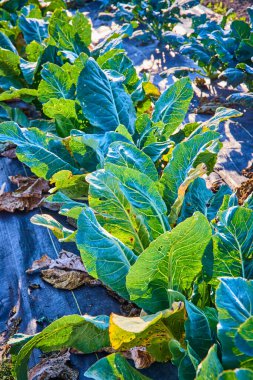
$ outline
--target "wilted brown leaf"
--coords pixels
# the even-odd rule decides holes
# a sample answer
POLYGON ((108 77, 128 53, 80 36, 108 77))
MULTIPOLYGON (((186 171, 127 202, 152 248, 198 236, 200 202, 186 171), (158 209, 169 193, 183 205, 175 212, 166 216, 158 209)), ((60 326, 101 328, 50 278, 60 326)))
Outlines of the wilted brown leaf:
POLYGON ((78 271, 68 271, 60 269, 55 268, 53 269, 49 269, 41 271, 43 280, 49 283, 56 288, 61 289, 72 290, 77 288, 85 284, 92 286, 100 285, 100 282, 92 278, 86 273, 78 271))
POLYGON ((22 211, 24 210, 29 211, 39 206, 45 196, 48 192, 50 188, 48 183, 49 182, 41 178, 33 177, 26 177, 18 175, 16 176, 10 176, 9 178, 12 183, 17 185, 18 189, 15 191, 2 193, 0 196, 0 211, 14 212, 15 211, 22 211))
POLYGON ((101 284, 101 282, 95 279, 88 274, 82 262, 80 257, 70 252, 62 250, 59 257, 55 260, 45 255, 40 259, 35 261, 32 265, 26 272, 30 274, 38 270, 42 270, 41 272, 43 280, 44 280, 52 285, 56 288, 71 290, 75 289, 84 284, 91 286, 96 286, 101 284))
POLYGON ((70 367, 68 363, 70 360, 70 354, 67 350, 67 352, 54 354, 42 359, 38 364, 29 371, 28 379, 31 380, 35 379, 40 380, 49 380, 53 379, 64 380, 77 380, 79 375, 77 370, 70 367))
POLYGON ((136 368, 139 369, 147 368, 155 361, 153 357, 148 353, 145 347, 134 347, 134 348, 130 350, 131 358, 134 362, 136 368))

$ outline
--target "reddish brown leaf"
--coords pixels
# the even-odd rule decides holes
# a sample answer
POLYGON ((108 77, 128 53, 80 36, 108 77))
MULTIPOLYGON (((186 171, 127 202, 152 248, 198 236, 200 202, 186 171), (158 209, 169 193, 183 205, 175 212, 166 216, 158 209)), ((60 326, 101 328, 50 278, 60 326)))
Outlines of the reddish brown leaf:
POLYGON ((0 211, 14 212, 15 211, 22 211, 24 210, 29 211, 39 206, 50 188, 48 183, 49 182, 41 178, 18 176, 9 177, 10 181, 18 186, 18 190, 11 192, 5 192, 0 195, 0 211))
POLYGON ((51 284, 56 288, 71 290, 75 289, 85 284, 91 286, 96 286, 101 284, 100 281, 95 279, 88 274, 82 262, 80 257, 70 252, 62 250, 59 257, 55 260, 50 258, 46 255, 42 256, 42 258, 33 262, 31 269, 30 267, 26 272, 30 274, 38 270, 42 270, 41 272, 43 280, 51 284))

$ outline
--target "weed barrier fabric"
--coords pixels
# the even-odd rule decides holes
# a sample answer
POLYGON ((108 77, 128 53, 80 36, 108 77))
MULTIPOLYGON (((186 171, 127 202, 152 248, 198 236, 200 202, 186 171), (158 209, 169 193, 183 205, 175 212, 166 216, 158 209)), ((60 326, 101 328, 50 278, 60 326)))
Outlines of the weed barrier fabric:
MULTIPOLYGON (((65 315, 76 314, 89 314, 93 316, 104 314, 108 315, 112 312, 121 314, 119 303, 109 295, 103 287, 99 286, 95 287, 83 286, 73 291, 56 289, 42 280, 39 273, 27 274, 26 270, 32 265, 33 261, 39 259, 45 254, 54 259, 56 258, 62 248, 79 254, 73 243, 66 243, 61 245, 49 230, 35 225, 30 222, 30 218, 35 214, 40 213, 41 209, 36 209, 30 212, 18 212, 12 213, 1 212, 0 217, 0 267, 2 268, 0 294, 0 334, 7 332, 11 329, 15 321, 19 321, 17 333, 34 334, 40 331, 52 321, 65 315)), ((25 175, 30 174, 17 159, 0 158, 0 184, 6 183, 6 191, 14 190, 14 186, 10 182, 7 176, 20 174, 25 175)), ((177 380, 177 369, 170 363, 163 364, 155 363, 149 368, 141 372, 154 379, 177 380)), ((88 355, 71 355, 71 362, 80 372, 79 379, 87 379, 83 373, 97 360, 102 357, 102 353, 88 355)), ((32 366, 39 360, 40 354, 36 349, 32 356, 30 364, 32 366)), ((44 213, 51 214, 63 223, 67 221, 46 209, 42 209, 44 213)))

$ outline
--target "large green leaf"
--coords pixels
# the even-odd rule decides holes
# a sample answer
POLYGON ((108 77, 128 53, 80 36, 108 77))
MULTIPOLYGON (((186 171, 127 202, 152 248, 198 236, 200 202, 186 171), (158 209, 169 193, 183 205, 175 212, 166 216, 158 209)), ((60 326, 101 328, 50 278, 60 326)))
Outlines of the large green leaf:
POLYGON ((124 75, 125 79, 123 83, 130 87, 130 89, 134 87, 139 80, 139 79, 137 75, 136 70, 133 65, 132 61, 128 58, 124 52, 117 52, 110 56, 112 53, 109 51, 110 52, 106 53, 108 57, 106 60, 104 56, 98 58, 98 62, 103 70, 105 69, 114 70, 124 75))
POLYGON ((116 177, 109 172, 104 170, 99 170, 91 174, 87 175, 86 180, 90 184, 89 191, 89 205, 98 213, 97 218, 101 225, 110 233, 136 252, 140 254, 144 250, 150 241, 145 241, 145 227, 137 212, 131 205, 126 198, 120 188, 120 183, 117 177, 116 177))
POLYGON ((169 230, 168 220, 166 214, 166 206, 158 190, 155 182, 151 180, 148 176, 132 168, 125 168, 122 171, 122 167, 117 165, 106 162, 105 168, 115 175, 120 180, 120 188, 124 195, 140 217, 145 225, 148 232, 150 240, 154 239, 164 232, 169 230))
POLYGON ((217 380, 219 378, 219 374, 223 371, 223 368, 218 358, 217 353, 217 346, 215 345, 210 348, 210 349, 205 359, 199 365, 197 370, 196 379, 201 380, 217 380))
POLYGON ((208 220, 212 220, 216 217, 217 213, 221 206, 225 196, 232 193, 231 189, 226 185, 221 186, 217 192, 213 193, 206 185, 206 181, 202 178, 197 178, 189 187, 185 196, 180 215, 179 221, 182 221, 188 217, 192 216, 195 211, 199 211, 207 216, 208 220))
POLYGON ((206 356, 209 349, 213 343, 213 339, 211 330, 208 319, 205 314, 204 311, 199 308, 190 302, 186 301, 186 309, 188 318, 185 323, 185 332, 187 341, 201 359, 202 359, 206 356))
POLYGON ((211 144, 215 140, 219 139, 219 133, 209 131, 202 134, 193 137, 188 140, 181 143, 176 146, 173 151, 172 156, 167 166, 165 168, 161 180, 163 194, 169 211, 174 203, 177 199, 179 194, 178 193, 180 186, 187 178, 190 174, 196 160, 200 154, 206 150, 207 146, 211 144))
POLYGON ((133 252, 117 239, 112 236, 104 229, 100 226, 96 219, 94 214, 91 209, 86 208, 80 215, 78 219, 78 229, 76 239, 77 246, 80 251, 83 262, 89 274, 95 278, 99 278, 102 282, 120 295, 125 298, 129 298, 125 283, 127 274, 131 265, 135 262, 136 257, 133 252))
POLYGON ((151 311, 155 311, 163 309, 170 305, 170 294, 168 290, 182 291, 187 294, 191 289, 193 281, 200 272, 202 268, 201 260, 205 250, 211 238, 211 229, 207 220, 201 213, 197 212, 190 218, 181 223, 170 232, 167 232, 156 239, 138 258, 136 262, 131 268, 127 277, 127 286, 131 299, 146 310, 151 311))
POLYGON ((172 85, 164 92, 156 103, 153 115, 153 121, 156 122, 161 121, 166 124, 164 133, 168 138, 183 121, 188 110, 191 100, 193 96, 193 91, 190 80, 188 77, 179 80, 172 85))
POLYGON ((152 315, 146 315, 138 317, 125 317, 111 313, 109 332, 111 345, 115 350, 126 351, 135 347, 144 347, 154 360, 162 362, 169 360, 171 357, 168 344, 171 339, 182 340, 184 329, 185 312, 183 302, 174 303, 171 309, 160 311, 152 315))
POLYGON ((54 44, 72 61, 79 56, 80 53, 84 52, 89 53, 87 48, 91 42, 91 25, 88 19, 81 13, 77 12, 73 17, 69 17, 65 11, 60 9, 56 9, 49 21, 49 27, 50 41, 54 44))
POLYGON ((253 278, 253 262, 252 258, 253 254, 253 210, 242 207, 235 206, 219 214, 219 221, 215 228, 216 232, 214 238, 214 257, 213 282, 217 284, 217 278, 221 276, 226 276, 237 277, 241 276, 245 278, 253 278))
POLYGON ((252 327, 253 305, 253 281, 248 281, 242 278, 236 278, 222 277, 216 292, 216 304, 218 311, 219 324, 218 325, 218 337, 221 343, 222 349, 222 362, 225 369, 232 369, 240 367, 253 368, 252 341, 252 327), (245 336, 245 327, 251 327, 245 336), (248 354, 250 348, 250 356, 248 354))
POLYGON ((21 15, 19 19, 19 27, 21 30, 23 34, 25 40, 28 45, 30 42, 35 41, 41 44, 42 44, 43 40, 48 37, 48 23, 42 19, 30 18, 28 18, 23 15, 21 15))
POLYGON ((17 356, 15 369, 17 380, 28 380, 27 369, 28 361, 33 349, 37 348, 45 352, 49 352, 69 348, 74 348, 85 353, 91 353, 103 348, 111 346, 110 345, 108 330, 108 322, 109 317, 106 316, 92 317, 88 315, 83 316, 75 315, 65 316, 53 322, 41 332, 33 337, 29 342, 24 345, 17 356))
POLYGON ((153 162, 150 157, 140 150, 134 145, 123 142, 115 142, 110 145, 106 158, 105 162, 113 163, 119 166, 127 167, 138 170, 149 177, 154 181, 158 181, 158 173, 156 168, 153 162))
POLYGON ((70 77, 67 72, 57 65, 52 63, 46 63, 41 71, 41 76, 43 79, 40 83, 38 89, 38 93, 39 99, 43 104, 53 98, 73 99, 75 90, 75 87, 70 77))
POLYGON ((130 96, 125 91, 121 82, 117 81, 110 81, 103 71, 94 60, 90 58, 87 62, 79 77, 77 87, 77 97, 82 107, 83 113, 92 125, 105 131, 114 130, 122 123, 132 133, 134 129, 135 115, 135 111, 130 96))
POLYGON ((130 365, 124 357, 117 353, 115 354, 111 354, 106 357, 99 360, 94 364, 85 372, 85 376, 92 379, 97 380, 117 380, 121 379, 132 380, 150 380, 149 378, 143 375, 138 371, 132 367, 130 365))
POLYGON ((38 177, 42 177, 49 180, 54 174, 61 170, 70 170, 73 174, 77 174, 80 172, 71 156, 60 139, 45 136, 47 135, 35 128, 28 130, 21 130, 17 124, 13 122, 4 122, 0 124, 0 141, 3 142, 9 141, 17 145, 16 151, 19 160, 29 166, 32 172, 36 174, 38 177))
POLYGON ((19 56, 15 53, 7 49, 0 48, 0 88, 4 89, 9 91, 10 87, 21 88, 23 87, 19 65, 19 56))
POLYGON ((44 214, 36 214, 31 218, 31 222, 34 224, 42 226, 47 228, 51 230, 56 237, 61 241, 75 241, 75 231, 68 229, 50 215, 44 214))

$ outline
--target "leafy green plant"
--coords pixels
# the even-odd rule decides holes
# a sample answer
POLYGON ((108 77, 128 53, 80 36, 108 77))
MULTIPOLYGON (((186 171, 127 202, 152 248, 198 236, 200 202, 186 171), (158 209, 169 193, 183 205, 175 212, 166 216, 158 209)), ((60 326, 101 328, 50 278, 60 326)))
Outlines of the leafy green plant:
MULTIPOLYGON (((54 155, 51 162, 43 159, 43 149, 37 150, 32 157, 40 156, 34 165, 29 149, 40 141, 36 130, 22 130, 14 123, 1 123, 1 141, 10 140, 18 145, 18 158, 47 178, 63 175, 73 171, 71 179, 83 174, 83 149, 91 146, 97 157, 97 166, 85 178, 89 185, 88 192, 89 205, 78 202, 74 193, 70 198, 59 191, 47 200, 63 204, 60 213, 77 219, 77 231, 68 230, 45 214, 33 217, 32 222, 48 227, 63 241, 75 241, 88 272, 127 300, 132 300, 146 312, 139 317, 130 318, 114 315, 92 319, 88 317, 70 316, 55 322, 38 335, 13 342, 13 354, 20 349, 16 361, 17 379, 25 379, 28 360, 32 349, 36 347, 46 351, 69 347, 74 347, 85 353, 92 352, 110 347, 120 353, 135 350, 141 346, 151 362, 171 360, 178 365, 180 372, 190 371, 190 378, 194 378, 197 366, 216 342, 216 326, 217 318, 212 293, 217 281, 216 267, 213 255, 222 256, 224 249, 231 249, 221 242, 223 223, 230 223, 222 213, 242 212, 240 223, 247 231, 252 230, 248 216, 252 211, 236 206, 226 209, 235 203, 227 186, 214 194, 206 188, 205 180, 199 177, 212 169, 220 145, 217 130, 219 123, 227 118, 241 116, 237 111, 220 108, 208 122, 181 125, 193 94, 188 78, 181 79, 169 88, 155 103, 153 114, 142 114, 137 118, 127 103, 128 112, 119 112, 116 101, 113 108, 105 106, 102 113, 99 107, 86 111, 92 101, 98 97, 101 104, 109 99, 108 90, 113 98, 113 90, 95 60, 86 60, 86 66, 79 76, 78 83, 85 84, 85 94, 81 84, 78 96, 83 112, 101 133, 93 134, 72 130, 69 138, 49 137, 43 144, 48 159, 48 147, 52 147, 54 155), (56 156, 67 163, 62 172, 56 165, 56 156), (198 337, 192 335, 199 323, 204 325, 198 337), (205 196, 194 202, 194 194, 199 191, 205 196), (75 162, 66 161, 68 151, 75 162), (90 344, 86 334, 91 334, 94 344, 90 344), (221 206, 218 216, 219 224, 214 218, 221 206), (99 83, 94 86, 93 74, 99 83), (189 199, 193 200, 190 209, 188 205, 189 199), (206 333, 208 337, 200 344, 206 333), (117 127, 116 123, 125 123, 117 127)), ((94 365, 87 374, 103 378, 104 371, 109 371, 115 379, 121 373, 126 379, 139 376, 117 352, 94 365)), ((251 260, 251 248, 238 245, 234 250, 234 266, 240 260, 251 260)), ((231 226, 231 233, 238 244, 245 244, 245 237, 241 230, 236 233, 231 226)), ((237 273, 243 276, 246 272, 238 268, 237 273)))
POLYGON ((248 8, 250 19, 250 24, 242 20, 234 20, 231 24, 226 26, 228 16, 224 16, 221 22, 211 21, 207 19, 206 15, 194 17, 192 21, 192 25, 194 30, 188 43, 180 48, 181 53, 185 54, 198 63, 198 64, 211 79, 219 78, 226 79, 227 83, 235 87, 244 82, 250 91, 252 91, 252 57, 253 53, 252 40, 253 33, 252 26, 252 9, 248 8))
POLYGON ((59 240, 75 242, 87 272, 128 301, 135 302, 142 310, 138 317, 125 317, 114 314, 96 317, 73 315, 56 320, 35 336, 17 336, 10 340, 16 380, 26 380, 29 358, 35 347, 44 352, 73 348, 87 354, 98 351, 114 352, 95 363, 85 374, 95 379, 147 379, 137 368, 143 367, 138 358, 144 357, 147 366, 154 362, 172 361, 178 368, 180 380, 213 378, 219 380, 252 378, 252 292, 253 217, 252 194, 240 207, 236 197, 227 186, 223 186, 215 193, 208 189, 204 177, 213 170, 221 145, 218 127, 222 121, 242 115, 234 109, 218 108, 214 116, 205 122, 183 123, 193 95, 190 79, 186 78, 178 80, 161 95, 156 87, 145 77, 139 78, 134 67, 121 47, 121 39, 132 32, 132 27, 124 26, 92 50, 90 46, 92 30, 87 19, 78 13, 71 17, 53 1, 45 9, 33 4, 14 3, 16 14, 10 15, 7 1, 2 14, 9 24, 0 35, 1 100, 6 120, 0 124, 0 142, 10 142, 15 144, 18 159, 29 167, 33 173, 50 181, 53 187, 47 201, 61 205, 60 214, 75 219, 77 228, 71 229, 65 227, 50 215, 43 214, 32 216, 32 222, 50 229, 59 240), (6 102, 17 97, 31 103, 42 118, 32 120, 17 110, 11 111, 6 102), (124 357, 132 358, 137 369, 132 367, 124 357))
POLYGON ((116 15, 119 19, 137 24, 144 32, 144 36, 142 38, 153 35, 159 40, 169 44, 173 46, 177 46, 181 43, 183 38, 171 32, 175 25, 181 22, 181 19, 188 16, 188 10, 192 7, 199 4, 199 0, 179 0, 167 1, 161 0, 157 1, 151 0, 145 1, 141 0, 123 1, 119 2, 117 1, 108 1, 106 0, 102 2, 105 7, 112 4, 116 5, 117 10, 116 15))

